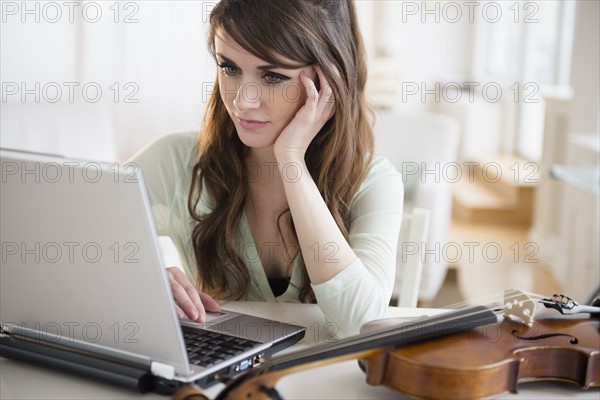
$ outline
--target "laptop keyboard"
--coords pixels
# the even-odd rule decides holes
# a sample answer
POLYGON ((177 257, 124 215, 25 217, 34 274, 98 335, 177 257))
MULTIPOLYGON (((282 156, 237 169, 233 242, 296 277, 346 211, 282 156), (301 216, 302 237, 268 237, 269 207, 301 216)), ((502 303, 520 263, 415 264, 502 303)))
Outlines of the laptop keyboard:
POLYGON ((184 340, 190 363, 204 367, 209 367, 221 361, 242 353, 255 347, 261 345, 261 343, 229 335, 207 331, 183 331, 184 340))

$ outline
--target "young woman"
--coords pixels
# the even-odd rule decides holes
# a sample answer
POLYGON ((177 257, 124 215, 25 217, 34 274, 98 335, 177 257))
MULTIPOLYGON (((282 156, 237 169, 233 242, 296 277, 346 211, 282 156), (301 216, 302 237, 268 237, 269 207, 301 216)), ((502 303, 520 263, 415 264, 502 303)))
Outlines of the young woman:
POLYGON ((134 159, 144 171, 165 258, 179 314, 203 322, 206 312, 220 309, 215 299, 227 300, 316 302, 340 335, 356 333, 363 323, 381 317, 390 301, 394 281, 397 241, 402 215, 403 193, 401 176, 385 159, 373 155, 374 140, 364 93, 367 72, 365 56, 353 1, 285 0, 222 0, 211 13, 208 46, 218 66, 218 76, 206 110, 204 125, 193 146, 180 136, 163 138, 146 148, 134 159))

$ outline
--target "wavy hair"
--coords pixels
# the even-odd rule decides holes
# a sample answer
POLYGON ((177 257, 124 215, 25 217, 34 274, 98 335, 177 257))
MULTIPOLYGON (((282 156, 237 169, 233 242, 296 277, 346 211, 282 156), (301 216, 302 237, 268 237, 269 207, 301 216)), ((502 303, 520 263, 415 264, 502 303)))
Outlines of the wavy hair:
MULTIPOLYGON (((303 65, 319 65, 332 88, 335 98, 335 113, 315 137, 306 151, 305 160, 310 173, 339 228, 347 240, 350 222, 350 203, 364 179, 371 161, 374 143, 369 109, 364 92, 367 74, 366 58, 354 6, 350 0, 221 0, 211 12, 207 46, 215 58, 215 38, 219 30, 225 32, 246 51, 267 62, 281 65, 281 56, 303 65)), ((189 212, 195 223, 192 235, 192 242, 197 264, 198 287, 217 298, 234 300, 244 298, 250 287, 249 269, 234 247, 248 192, 248 177, 243 161, 247 150, 238 137, 221 97, 219 85, 215 85, 208 102, 199 138, 197 159, 194 167, 188 201, 189 212), (196 211, 203 191, 207 191, 211 200, 211 212, 201 214, 196 211)), ((316 301, 305 266, 298 299, 304 303, 316 301)))

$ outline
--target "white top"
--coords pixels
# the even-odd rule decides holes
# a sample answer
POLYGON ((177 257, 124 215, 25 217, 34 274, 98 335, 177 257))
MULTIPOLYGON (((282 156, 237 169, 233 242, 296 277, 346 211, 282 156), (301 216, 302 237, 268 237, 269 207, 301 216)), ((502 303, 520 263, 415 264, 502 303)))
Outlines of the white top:
MULTIPOLYGON (((312 285, 320 308, 329 322, 328 331, 340 336, 358 333, 360 326, 369 321, 383 317, 391 297, 395 278, 396 253, 403 208, 403 186, 401 176, 384 157, 375 157, 365 180, 351 203, 351 224, 349 232, 349 243, 358 259, 328 281, 317 285, 312 285)), ((187 133, 164 136, 149 144, 130 160, 138 165, 142 170, 158 234, 165 266, 177 266, 185 272, 192 282, 196 282, 197 272, 191 237, 194 224, 188 212, 187 203, 196 151, 195 135, 187 133)), ((274 297, 259 257, 246 216, 242 215, 236 249, 250 270, 251 286, 245 301, 299 302, 298 296, 301 277, 302 256, 299 252, 293 263, 290 284, 282 296, 274 297)), ((204 192, 198 204, 199 213, 210 212, 211 198, 204 192)), ((333 247, 319 246, 324 255, 335 256, 333 247)))

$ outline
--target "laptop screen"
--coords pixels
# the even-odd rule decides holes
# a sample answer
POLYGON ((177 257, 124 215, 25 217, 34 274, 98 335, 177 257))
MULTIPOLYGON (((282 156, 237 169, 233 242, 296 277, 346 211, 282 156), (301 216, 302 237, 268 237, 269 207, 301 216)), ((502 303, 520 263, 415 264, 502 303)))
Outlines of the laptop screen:
POLYGON ((2 184, 0 226, 2 253, 0 276, 1 291, 0 308, 3 323, 12 323, 52 339, 128 355, 134 358, 149 358, 174 366, 177 373, 188 374, 189 367, 165 271, 161 263, 154 224, 140 169, 133 165, 85 161, 17 151, 0 150, 2 184))

